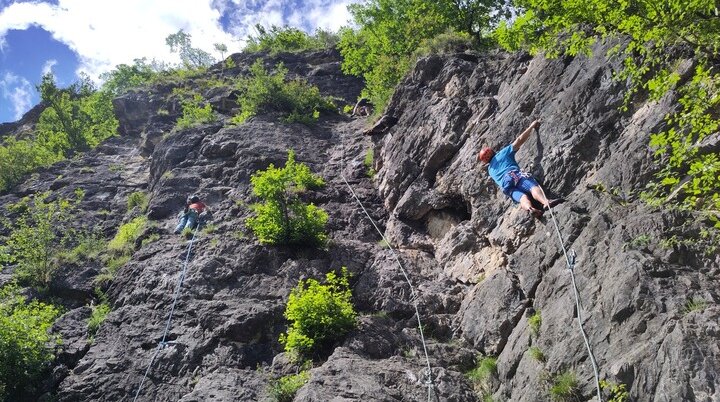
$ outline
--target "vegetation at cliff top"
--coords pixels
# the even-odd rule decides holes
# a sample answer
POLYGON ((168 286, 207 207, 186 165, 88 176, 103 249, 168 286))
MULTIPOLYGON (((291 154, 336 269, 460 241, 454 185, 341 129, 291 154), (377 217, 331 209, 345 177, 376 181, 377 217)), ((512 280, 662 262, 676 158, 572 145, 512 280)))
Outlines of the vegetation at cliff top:
POLYGON ((325 227, 328 217, 326 212, 312 204, 306 204, 299 199, 299 194, 308 189, 318 188, 324 185, 322 178, 312 173, 307 165, 295 162, 295 153, 289 150, 287 162, 283 168, 276 168, 272 163, 265 171, 259 171, 251 176, 252 193, 263 201, 252 206, 255 215, 247 220, 247 225, 259 239, 261 243, 273 245, 294 245, 323 246, 326 241, 325 227))
POLYGON ((329 31, 319 28, 311 35, 297 28, 288 26, 280 27, 273 25, 268 29, 259 24, 255 24, 255 28, 258 33, 257 35, 250 35, 247 40, 247 45, 243 50, 246 52, 255 52, 266 51, 273 54, 281 52, 295 52, 309 50, 319 50, 334 47, 339 40, 338 35, 329 31))
POLYGON ((311 358, 313 353, 321 350, 344 336, 348 332, 355 327, 357 315, 351 301, 352 294, 349 285, 349 274, 344 266, 339 276, 333 272, 327 273, 324 283, 311 279, 300 281, 290 294, 284 315, 292 323, 285 334, 281 335, 280 342, 285 345, 285 350, 296 359, 311 358))
MULTIPOLYGON (((344 59, 342 66, 344 72, 363 77, 366 83, 362 96, 370 99, 375 106, 375 113, 381 113, 393 92, 396 85, 414 64, 418 49, 423 47, 429 50, 440 48, 437 44, 429 45, 437 37, 450 31, 447 41, 470 37, 473 46, 482 46, 489 43, 489 35, 499 19, 509 13, 506 2, 498 0, 468 0, 464 1, 446 0, 431 2, 423 0, 369 0, 364 2, 350 5, 349 9, 357 29, 345 28, 340 31, 340 41, 338 46, 344 59)), ((468 43, 465 39, 459 43, 468 43)))
POLYGON ((20 395, 32 394, 41 380, 42 375, 53 358, 53 343, 59 343, 60 339, 48 333, 50 327, 60 312, 56 307, 37 301, 27 302, 26 297, 19 294, 17 288, 10 286, 0 287, 0 400, 15 400, 20 395))

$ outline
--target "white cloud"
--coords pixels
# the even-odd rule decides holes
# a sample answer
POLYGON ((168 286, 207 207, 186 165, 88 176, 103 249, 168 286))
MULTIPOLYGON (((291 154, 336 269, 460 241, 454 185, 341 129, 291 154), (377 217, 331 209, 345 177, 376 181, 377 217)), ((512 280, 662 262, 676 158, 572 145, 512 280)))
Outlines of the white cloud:
POLYGON ((52 73, 52 69, 56 64, 57 66, 58 61, 54 59, 51 59, 46 61, 42 69, 42 75, 45 75, 49 73, 52 73))
POLYGON ((23 114, 29 110, 32 104, 32 96, 34 92, 34 89, 31 83, 25 79, 7 71, 0 82, 0 85, 3 98, 9 100, 12 105, 14 113, 14 118, 17 120, 21 118, 23 114))
POLYGON ((311 33, 318 27, 328 30, 335 31, 342 26, 348 25, 351 17, 347 9, 348 5, 360 0, 298 0, 294 1, 280 0, 223 0, 233 2, 235 10, 232 20, 231 32, 244 39, 250 34, 258 34, 253 27, 257 24, 267 27, 272 25, 281 26, 288 25, 303 29, 311 33))
POLYGON ((170 53, 164 38, 183 29, 192 36, 193 46, 212 51, 214 43, 221 42, 226 44, 231 51, 239 51, 240 45, 236 38, 222 29, 219 21, 221 13, 211 7, 211 0, 127 0, 123 1, 105 0, 60 0, 57 6, 46 3, 14 3, 0 11, 0 38, 4 37, 9 29, 25 29, 32 25, 37 25, 50 32, 55 39, 66 44, 78 54, 81 64, 78 69, 94 77, 120 63, 132 63, 133 59, 143 57, 168 61, 177 61, 177 56, 170 53))
POLYGON ((248 34, 256 34, 254 27, 258 23, 264 26, 289 24, 312 32, 317 27, 334 30, 347 23, 350 16, 346 5, 360 0, 124 0, 59 0, 57 5, 36 1, 11 4, 0 10, 0 52, 6 45, 3 38, 10 29, 22 30, 34 25, 41 27, 51 33, 55 39, 65 44, 77 54, 80 61, 78 72, 83 72, 94 78, 118 64, 124 63, 129 64, 135 59, 144 57, 163 61, 178 62, 177 55, 171 54, 165 43, 165 38, 181 29, 192 36, 193 46, 215 53, 213 44, 218 43, 226 44, 230 53, 240 51, 248 34), (228 31, 223 30, 220 20, 226 12, 225 18, 230 22, 228 31))

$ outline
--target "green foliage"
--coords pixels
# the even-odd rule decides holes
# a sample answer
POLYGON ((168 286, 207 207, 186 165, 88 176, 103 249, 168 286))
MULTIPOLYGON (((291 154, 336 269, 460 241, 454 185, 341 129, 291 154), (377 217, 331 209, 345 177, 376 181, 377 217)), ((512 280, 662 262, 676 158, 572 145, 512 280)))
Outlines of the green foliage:
POLYGON ((542 322, 541 314, 540 311, 535 311, 535 312, 532 316, 528 318, 528 324, 530 331, 530 332, 533 337, 537 337, 539 334, 542 322))
POLYGON ((144 238, 141 242, 141 247, 144 247, 150 244, 159 240, 160 239, 160 235, 156 233, 154 233, 144 238))
POLYGON ((128 195, 127 202, 127 210, 130 211, 136 207, 140 207, 139 208, 141 212, 145 212, 148 206, 149 201, 146 193, 142 191, 137 191, 128 195))
POLYGON ((287 70, 282 63, 277 65, 274 73, 270 73, 264 69, 262 60, 258 59, 250 68, 250 77, 239 79, 236 86, 240 92, 238 103, 240 107, 240 114, 233 118, 234 123, 242 123, 248 118, 261 113, 273 112, 282 113, 284 122, 299 122, 308 124, 317 120, 321 112, 334 112, 335 108, 330 99, 321 95, 319 89, 299 79, 291 80, 286 80, 287 70))
POLYGON ((133 65, 121 64, 117 65, 113 70, 100 75, 100 79, 104 81, 101 89, 110 93, 115 96, 123 94, 130 90, 147 84, 157 77, 159 70, 157 65, 149 64, 146 58, 135 59, 133 65))
POLYGON ((59 260, 63 263, 69 263, 76 264, 82 261, 97 260, 106 249, 106 243, 102 238, 95 234, 78 233, 76 237, 79 239, 76 245, 71 249, 61 251, 59 255, 59 260))
POLYGON ((108 250, 115 255, 129 255, 134 251, 136 241, 143 233, 147 225, 148 219, 144 216, 140 216, 133 219, 127 223, 120 226, 115 236, 108 244, 108 250))
POLYGON ((45 74, 38 88, 42 101, 49 106, 42 112, 36 127, 36 140, 41 146, 57 155, 68 157, 79 151, 84 152, 97 145, 104 140, 116 134, 119 123, 115 117, 112 105, 112 94, 104 91, 96 91, 87 77, 63 90, 57 87, 51 74, 45 74))
POLYGON ((431 38, 424 39, 414 53, 414 58, 434 54, 441 54, 454 53, 473 48, 474 46, 472 37, 468 33, 462 32, 457 32, 451 29, 450 29, 445 32, 431 38))
POLYGON ((267 51, 273 54, 281 52, 296 52, 308 50, 317 50, 333 47, 339 40, 336 34, 320 29, 316 30, 315 35, 310 35, 299 29, 287 26, 279 27, 272 25, 269 30, 257 23, 255 27, 258 32, 257 36, 249 35, 244 52, 254 52, 267 51))
POLYGON ((504 1, 494 0, 471 0, 465 1, 443 0, 436 1, 416 0, 369 0, 362 3, 351 4, 349 8, 357 29, 345 28, 340 31, 340 41, 338 46, 344 59, 342 67, 345 73, 364 77, 366 84, 362 96, 370 99, 375 106, 376 113, 382 112, 396 85, 414 63, 414 54, 420 46, 432 48, 428 41, 450 30, 462 33, 471 37, 476 45, 485 42, 491 28, 501 16, 506 15, 504 1))
POLYGON ((269 393, 272 401, 277 402, 292 402, 293 399, 298 390, 309 380, 310 374, 308 370, 303 370, 297 374, 284 376, 275 381, 271 381, 269 393))
POLYGON ((196 68, 207 67, 213 64, 215 60, 209 53, 201 49, 192 47, 191 39, 191 35, 186 33, 181 28, 177 33, 166 36, 166 43, 170 48, 171 52, 178 53, 184 66, 189 69, 196 68))
POLYGON ((35 136, 21 139, 7 137, 0 146, 0 192, 20 182, 24 176, 38 168, 49 166, 65 158, 94 147, 104 140, 116 134, 118 122, 114 115, 111 102, 112 94, 106 91, 96 91, 87 77, 65 89, 58 89, 51 74, 42 77, 42 82, 38 87, 43 103, 48 106, 41 114, 35 129, 35 136))
POLYGON ((375 169, 373 168, 374 156, 374 150, 371 148, 367 150, 367 151, 364 158, 363 163, 367 170, 366 171, 367 176, 373 179, 376 173, 375 169))
POLYGON ((20 283, 29 285, 39 289, 46 289, 59 265, 59 256, 66 252, 68 245, 75 235, 66 226, 74 217, 73 213, 82 197, 82 193, 78 193, 77 198, 73 201, 61 198, 54 201, 48 201, 49 192, 36 195, 32 200, 25 198, 18 203, 13 205, 11 209, 19 213, 19 217, 12 223, 5 219, 0 220, 1 225, 9 229, 10 234, 1 240, 5 243, 0 249, 0 262, 16 264, 15 276, 20 283))
POLYGON ((177 120, 176 129, 184 129, 196 126, 202 124, 214 122, 217 118, 210 104, 205 102, 204 98, 199 94, 193 94, 192 98, 182 100, 181 104, 183 112, 182 116, 177 120))
POLYGON ((109 302, 104 294, 100 293, 100 298, 101 302, 98 304, 90 306, 92 310, 91 315, 88 319, 87 324, 88 334, 90 339, 93 339, 98 330, 111 310, 109 302))
POLYGON ((529 355, 530 353, 531 358, 539 362, 543 363, 547 360, 544 354, 541 349, 537 346, 533 346, 528 349, 529 355))
POLYGON ((628 392, 625 384, 618 384, 610 382, 605 380, 601 380, 600 385, 601 389, 609 392, 608 399, 605 400, 608 402, 629 402, 629 392, 628 392))
POLYGON ((285 334, 281 335, 280 342, 285 345, 285 350, 292 356, 296 358, 309 357, 314 352, 321 350, 342 337, 355 327, 357 315, 351 301, 352 294, 349 285, 349 275, 345 267, 339 277, 333 272, 327 273, 324 285, 314 279, 299 282, 297 286, 291 292, 284 315, 292 323, 285 334))
POLYGON ((707 306, 708 302, 703 299, 699 298, 692 298, 685 303, 683 310, 683 314, 689 314, 696 311, 700 311, 704 310, 707 306))
POLYGON ((677 112, 667 115, 664 130, 651 135, 650 144, 654 149, 659 171, 643 196, 645 200, 655 205, 671 203, 682 208, 699 211, 711 217, 711 224, 720 230, 718 211, 720 207, 720 160, 717 153, 702 149, 699 144, 720 127, 717 110, 720 105, 720 72, 717 68, 717 55, 720 48, 720 20, 717 16, 717 4, 709 0, 688 1, 678 0, 663 1, 647 0, 617 2, 612 0, 567 1, 554 0, 519 0, 515 4, 525 11, 511 23, 504 23, 497 31, 496 37, 501 45, 509 49, 525 48, 534 53, 544 51, 547 56, 589 54, 597 41, 622 38, 622 43, 609 51, 607 56, 620 58, 624 65, 616 74, 616 78, 628 84, 623 109, 627 109, 631 101, 639 91, 644 91, 651 100, 658 100, 672 90, 679 96, 677 112))
POLYGON ((298 194, 308 189, 318 188, 324 185, 322 178, 312 173, 307 165, 295 162, 295 155, 293 151, 289 151, 287 161, 284 168, 276 168, 271 164, 266 170, 257 172, 250 178, 254 194, 264 202, 251 206, 256 215, 247 220, 247 225, 263 244, 284 244, 318 246, 325 244, 327 237, 324 231, 328 216, 325 211, 311 204, 306 204, 299 200, 298 194))
POLYGON ((20 294, 15 288, 6 286, 0 290, 0 400, 18 400, 19 394, 33 393, 35 387, 42 379, 42 375, 53 358, 53 343, 59 343, 60 339, 48 333, 49 328, 59 314, 59 310, 55 307, 38 301, 26 302, 26 298, 20 294))
POLYGON ((472 384, 475 391, 480 397, 484 398, 492 394, 491 389, 491 377, 497 373, 497 359, 493 357, 487 356, 478 360, 477 366, 465 374, 468 379, 472 384))
POLYGON ((120 256, 110 257, 105 261, 100 273, 95 277, 94 281, 96 285, 103 286, 109 284, 115 277, 117 271, 129 261, 131 255, 118 255, 120 256))
POLYGON ((552 402, 568 402, 576 400, 581 395, 577 378, 574 372, 569 369, 558 374, 553 375, 547 380, 548 386, 548 393, 552 402))
POLYGON ((649 245, 652 239, 649 235, 645 234, 640 234, 625 244, 623 248, 639 249, 643 248, 649 245))
POLYGON ((0 145, 0 191, 4 191, 18 183, 29 173, 38 168, 49 166, 63 158, 50 150, 41 146, 35 141, 31 139, 23 139, 19 140, 10 137, 5 139, 2 145, 0 145))

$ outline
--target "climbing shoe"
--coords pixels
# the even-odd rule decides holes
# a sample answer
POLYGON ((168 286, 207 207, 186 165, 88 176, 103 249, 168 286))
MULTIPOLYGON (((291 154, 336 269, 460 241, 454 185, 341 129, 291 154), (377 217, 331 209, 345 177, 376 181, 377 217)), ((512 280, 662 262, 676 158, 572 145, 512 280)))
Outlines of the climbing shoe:
POLYGON ((544 212, 541 210, 533 208, 533 209, 529 211, 533 216, 536 219, 540 219, 543 215, 544 212))
MULTIPOLYGON (((552 208, 560 204, 565 202, 566 200, 562 198, 559 198, 555 199, 549 200, 549 207, 552 208)), ((543 206, 543 210, 546 211, 548 211, 549 210, 548 206, 543 206)))

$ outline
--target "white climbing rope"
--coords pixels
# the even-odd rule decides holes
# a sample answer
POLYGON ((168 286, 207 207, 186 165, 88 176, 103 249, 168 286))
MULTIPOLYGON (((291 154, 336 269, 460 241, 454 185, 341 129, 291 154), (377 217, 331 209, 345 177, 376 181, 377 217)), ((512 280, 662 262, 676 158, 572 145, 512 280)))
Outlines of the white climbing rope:
POLYGON ((432 378, 432 372, 421 320, 417 300, 417 295, 406 271, 398 255, 395 250, 383 234, 372 218, 355 192, 352 187, 344 176, 341 173, 340 176, 347 186, 356 201, 384 242, 388 246, 404 277, 409 286, 413 305, 415 310, 415 314, 417 318, 419 331, 427 366, 428 378, 426 382, 428 389, 428 402, 431 402, 434 394, 434 384, 432 378))
MULTIPOLYGON (((602 402, 602 395, 601 391, 598 367, 586 333, 583 326, 582 309, 580 297, 576 282, 574 271, 576 254, 574 250, 571 250, 569 254, 564 244, 564 240, 560 231, 559 226, 553 212, 552 207, 548 208, 566 261, 568 271, 570 272, 575 298, 577 313, 578 324, 593 368, 597 393, 598 401, 602 402)), ((542 186, 538 185, 545 199, 548 200, 546 195, 542 186)))
MULTIPOLYGON (((340 169, 340 176, 345 184, 348 188, 351 194, 365 215, 379 235, 384 243, 388 246, 404 277, 410 289, 412 301, 417 319, 419 332, 420 336, 427 368, 427 379, 425 383, 428 389, 428 402, 439 399, 435 394, 434 385, 429 357, 418 305, 417 300, 417 294, 413 285, 396 251, 372 218, 362 202, 340 169)), ((345 149, 344 138, 341 138, 342 154, 342 165, 347 166, 345 159, 345 149)))
POLYGON ((133 402, 136 402, 144 383, 150 372, 152 365, 160 351, 174 342, 166 342, 166 338, 169 331, 176 304, 185 278, 193 244, 198 230, 200 226, 200 222, 198 219, 198 223, 193 233, 193 235, 188 245, 186 256, 181 273, 178 279, 173 301, 168 317, 162 339, 158 344, 154 353, 149 363, 142 379, 137 389, 133 402))

